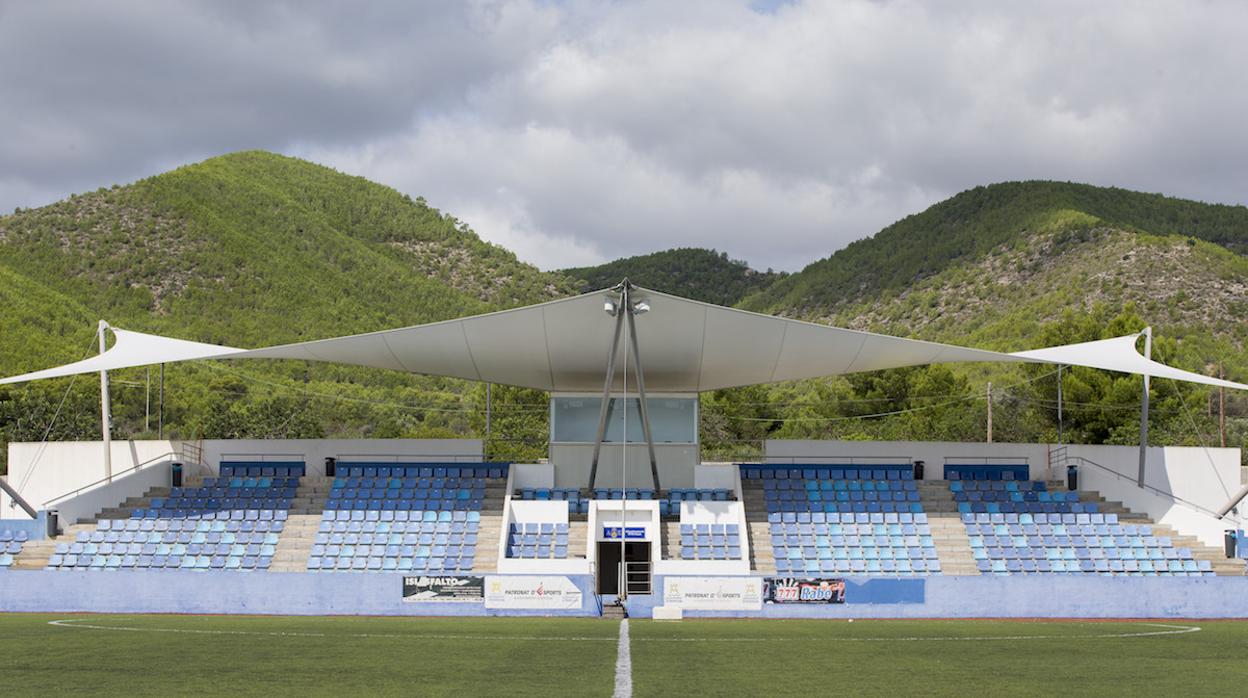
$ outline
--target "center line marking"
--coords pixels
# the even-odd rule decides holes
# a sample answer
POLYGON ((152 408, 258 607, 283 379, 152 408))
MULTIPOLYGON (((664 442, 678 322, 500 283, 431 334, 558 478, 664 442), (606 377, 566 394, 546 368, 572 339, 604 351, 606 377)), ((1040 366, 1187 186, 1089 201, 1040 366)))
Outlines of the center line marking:
POLYGON ((628 621, 626 617, 620 623, 619 637, 617 649, 617 657, 613 698, 631 698, 633 693, 631 671, 631 659, 628 621))

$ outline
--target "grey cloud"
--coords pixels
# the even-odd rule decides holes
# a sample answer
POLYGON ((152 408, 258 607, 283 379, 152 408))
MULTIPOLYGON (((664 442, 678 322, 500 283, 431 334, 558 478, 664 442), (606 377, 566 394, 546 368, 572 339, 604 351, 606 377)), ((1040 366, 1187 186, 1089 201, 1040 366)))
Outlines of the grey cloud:
POLYGON ((795 269, 961 189, 1005 179, 1042 178, 1087 181, 1225 202, 1241 202, 1248 179, 1248 141, 1241 133, 1248 102, 1248 47, 1238 34, 1248 23, 1248 6, 1229 2, 1173 4, 1057 2, 1044 4, 876 2, 533 2, 500 0, 469 3, 173 3, 0 5, 0 130, 0 206, 37 204, 68 191, 119 182, 211 154, 255 146, 300 155, 419 194, 545 269, 686 244, 717 247, 761 267, 795 269))

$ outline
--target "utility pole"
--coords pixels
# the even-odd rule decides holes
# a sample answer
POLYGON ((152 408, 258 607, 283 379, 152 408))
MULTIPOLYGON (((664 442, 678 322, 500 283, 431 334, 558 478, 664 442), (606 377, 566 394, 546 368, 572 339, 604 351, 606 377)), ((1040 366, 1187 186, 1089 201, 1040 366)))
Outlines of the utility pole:
POLYGON ((1063 393, 1062 374, 1063 366, 1059 364, 1057 372, 1058 379, 1057 386, 1057 407, 1058 429, 1058 442, 1059 446, 1063 445, 1063 393))
POLYGON ((987 443, 991 444, 993 441, 993 411, 992 396, 992 384, 990 381, 987 385, 987 443))
MULTIPOLYGON (((1143 380, 1142 407, 1141 411, 1139 456, 1137 485, 1142 488, 1145 482, 1146 462, 1146 453, 1148 442, 1149 392, 1150 380, 1149 376, 1145 374, 1143 380)), ((1145 342, 1144 355, 1146 359, 1151 360, 1152 327, 1147 327, 1140 333, 1144 336, 1145 342)))
MULTIPOLYGON (((104 466, 106 479, 111 482, 112 473, 111 458, 111 419, 108 374, 106 370, 100 370, 101 386, 101 429, 103 445, 104 466)), ((105 320, 100 320, 98 326, 99 351, 101 355, 105 353, 107 348, 106 341, 106 332, 109 327, 105 320)))

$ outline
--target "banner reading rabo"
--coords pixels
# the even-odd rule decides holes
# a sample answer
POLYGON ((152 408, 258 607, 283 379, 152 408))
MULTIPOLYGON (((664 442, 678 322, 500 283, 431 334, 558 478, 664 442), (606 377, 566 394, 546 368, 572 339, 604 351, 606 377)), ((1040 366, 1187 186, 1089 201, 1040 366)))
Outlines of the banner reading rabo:
POLYGON ((582 592, 567 576, 492 575, 486 577, 485 608, 503 609, 580 609, 582 605, 582 592))

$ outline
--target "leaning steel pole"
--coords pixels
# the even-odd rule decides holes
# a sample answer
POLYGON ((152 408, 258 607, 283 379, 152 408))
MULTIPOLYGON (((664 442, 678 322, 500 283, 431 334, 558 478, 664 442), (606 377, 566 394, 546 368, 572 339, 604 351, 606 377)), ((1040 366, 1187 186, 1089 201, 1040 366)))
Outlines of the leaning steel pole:
MULTIPOLYGON (((1146 468, 1146 456, 1148 441, 1149 395, 1150 379, 1148 374, 1143 374, 1142 406, 1141 410, 1139 458, 1137 484, 1141 488, 1145 486, 1146 468)), ((1145 358, 1151 360, 1152 327, 1146 327, 1142 333, 1145 339, 1144 352, 1145 358)))
POLYGON ((605 437, 605 432, 610 409, 610 396, 613 385, 617 350, 620 342, 620 335, 623 325, 622 308, 618 306, 614 308, 615 324, 612 340, 608 354, 608 358, 598 425, 592 455, 589 488, 593 489, 596 484, 596 477, 602 444, 605 437))

